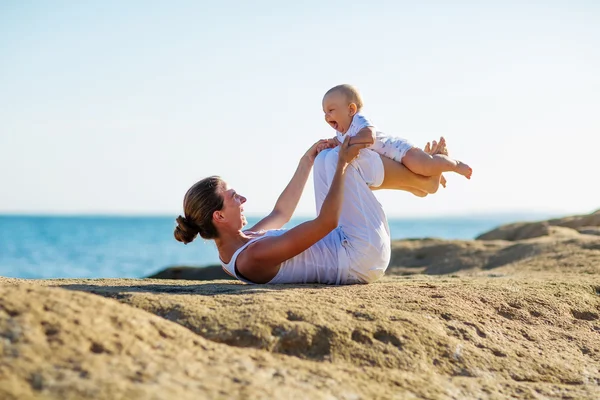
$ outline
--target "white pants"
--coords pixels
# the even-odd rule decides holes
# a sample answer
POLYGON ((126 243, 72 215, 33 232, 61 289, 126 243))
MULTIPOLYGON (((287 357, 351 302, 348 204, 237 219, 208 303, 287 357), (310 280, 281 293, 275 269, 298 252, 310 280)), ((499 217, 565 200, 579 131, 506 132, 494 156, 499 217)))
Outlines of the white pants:
MULTIPOLYGON (((368 283, 376 280, 383 276, 390 260, 391 250, 391 242, 388 224, 383 208, 372 192, 369 187, 376 187, 382 184, 384 176, 384 167, 379 154, 367 149, 362 149, 358 157, 346 168, 343 204, 339 224, 342 233, 344 237, 342 244, 348 256, 348 276, 344 283, 368 283)), ((316 157, 314 167, 314 178, 316 205, 318 214, 328 192, 337 166, 339 147, 325 150, 316 157)))

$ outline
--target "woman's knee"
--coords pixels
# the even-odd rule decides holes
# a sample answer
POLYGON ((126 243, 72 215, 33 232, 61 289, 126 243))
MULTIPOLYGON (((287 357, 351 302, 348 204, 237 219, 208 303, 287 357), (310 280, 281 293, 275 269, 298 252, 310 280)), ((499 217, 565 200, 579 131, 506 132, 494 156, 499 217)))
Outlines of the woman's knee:
POLYGON ((325 163, 327 164, 329 169, 333 168, 334 169, 337 164, 339 156, 339 147, 336 147, 331 149, 326 149, 328 150, 325 163))
POLYGON ((337 160, 338 154, 337 148, 332 149, 326 149, 321 151, 316 157, 314 163, 314 170, 316 173, 320 172, 325 173, 329 166, 332 162, 332 160, 337 160))
POLYGON ((318 153, 314 161, 314 167, 315 171, 318 170, 323 169, 329 149, 325 149, 318 153))

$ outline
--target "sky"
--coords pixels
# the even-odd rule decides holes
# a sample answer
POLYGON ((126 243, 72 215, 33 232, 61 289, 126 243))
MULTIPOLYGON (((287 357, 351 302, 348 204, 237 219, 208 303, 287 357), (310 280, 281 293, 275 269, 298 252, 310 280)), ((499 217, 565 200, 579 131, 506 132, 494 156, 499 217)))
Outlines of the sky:
MULTIPOLYGON (((221 175, 236 191, 247 197, 246 214, 257 215, 268 212, 292 175, 302 154, 318 139, 335 135, 324 121, 321 102, 324 91, 342 82, 357 85, 365 100, 365 114, 386 134, 403 137, 420 146, 444 135, 451 155, 473 166, 472 180, 447 173, 448 187, 422 200, 399 190, 376 193, 389 216, 425 216, 466 215, 516 211, 570 213, 590 212, 600 207, 600 30, 600 3, 593 1, 498 2, 392 1, 307 1, 299 2, 257 1, 169 1, 42 2, 9 0, 0 2, 0 213, 51 214, 180 214, 184 192, 196 181, 208 175, 221 175)), ((297 209, 298 215, 314 215, 313 189, 310 182, 297 209)))

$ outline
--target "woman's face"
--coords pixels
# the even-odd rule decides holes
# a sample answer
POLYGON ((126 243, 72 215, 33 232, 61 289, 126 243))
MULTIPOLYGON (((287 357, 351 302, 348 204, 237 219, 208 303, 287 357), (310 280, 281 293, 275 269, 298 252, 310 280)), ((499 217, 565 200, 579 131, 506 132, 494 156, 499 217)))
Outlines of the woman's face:
POLYGON ((246 201, 246 198, 237 193, 233 188, 230 188, 226 183, 224 192, 222 193, 223 197, 223 208, 221 211, 228 225, 229 225, 233 228, 240 229, 248 223, 243 213, 244 211, 243 205, 246 201))

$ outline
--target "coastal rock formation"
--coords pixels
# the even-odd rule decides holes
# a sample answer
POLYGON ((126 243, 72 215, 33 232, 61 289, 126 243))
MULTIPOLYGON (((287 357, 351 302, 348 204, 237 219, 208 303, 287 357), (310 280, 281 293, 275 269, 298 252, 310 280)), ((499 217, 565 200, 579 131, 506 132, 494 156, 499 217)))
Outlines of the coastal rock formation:
POLYGON ((2 346, 0 365, 0 399, 42 398, 143 399, 151 398, 337 398, 354 399, 423 397, 428 398, 467 398, 492 396, 525 398, 546 397, 598 398, 600 381, 600 286, 590 285, 589 280, 574 276, 561 280, 466 277, 409 277, 389 277, 375 284, 338 287, 311 285, 275 286, 249 286, 230 281, 86 280, 4 281, 0 288, 0 335, 2 346))
MULTIPOLYGON (((481 235, 475 240, 410 239, 406 240, 397 240, 392 243, 392 255, 387 275, 428 274, 435 275, 461 273, 473 274, 487 272, 494 274, 516 273, 526 271, 555 272, 600 273, 600 258, 597 238, 600 237, 600 209, 593 214, 529 223, 517 223, 502 226, 481 235)), ((170 267, 148 277, 155 279, 183 279, 198 280, 231 279, 219 265, 206 267, 170 267)))
POLYGON ((477 237, 476 240, 504 240, 515 241, 549 235, 554 236, 574 236, 577 232, 587 234, 600 235, 600 209, 595 212, 585 215, 572 216, 558 219, 552 219, 547 221, 527 223, 517 223, 505 225, 477 237))
POLYGON ((573 236, 558 234, 517 241, 503 241, 499 240, 489 241, 478 240, 474 241, 450 241, 434 239, 422 240, 404 240, 393 242, 392 257, 387 274, 400 275, 417 273, 436 274, 458 273, 464 275, 509 275, 530 274, 534 272, 545 273, 563 273, 600 274, 600 236, 584 235, 576 232, 573 236))
POLYGON ((373 284, 339 287, 319 285, 246 285, 230 280, 201 281, 152 279, 30 280, 0 278, 0 399, 80 399, 248 398, 367 399, 416 398, 456 399, 471 398, 600 398, 600 236, 576 231, 595 221, 585 220, 580 226, 572 219, 573 226, 553 225, 570 231, 548 229, 545 235, 531 238, 464 241, 406 240, 394 242, 392 262, 385 278, 373 284))

